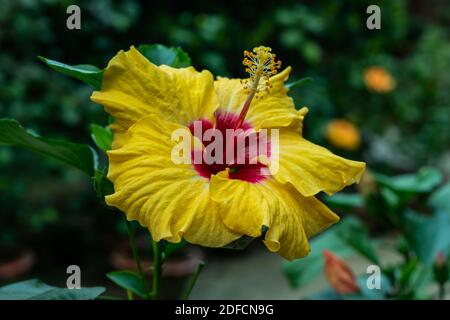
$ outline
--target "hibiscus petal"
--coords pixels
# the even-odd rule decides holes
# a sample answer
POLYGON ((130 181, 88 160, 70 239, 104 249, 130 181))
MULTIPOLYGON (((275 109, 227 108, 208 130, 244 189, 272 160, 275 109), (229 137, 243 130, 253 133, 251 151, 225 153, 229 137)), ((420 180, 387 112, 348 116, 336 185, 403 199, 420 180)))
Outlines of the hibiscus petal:
POLYGON ((132 46, 128 52, 120 51, 109 63, 104 72, 101 90, 93 92, 91 99, 95 102, 105 106, 106 111, 115 117, 117 127, 127 129, 140 119, 151 114, 157 114, 166 120, 187 125, 194 120, 202 118, 212 119, 214 111, 217 107, 216 97, 214 91, 213 77, 209 71, 198 72, 192 67, 176 69, 168 66, 156 66, 149 61, 132 46))
MULTIPOLYGON (((302 121, 305 114, 305 110, 296 110, 293 100, 287 94, 288 90, 283 83, 288 79, 291 68, 289 67, 280 73, 270 78, 270 83, 272 86, 269 93, 266 92, 262 93, 262 97, 258 99, 254 98, 245 119, 252 124, 256 129, 276 127, 284 127, 289 126, 293 123, 297 123, 302 121)), ((216 91, 220 110, 227 112, 232 112, 238 114, 241 110, 248 95, 244 90, 240 79, 231 79, 219 77, 214 83, 216 91)))
POLYGON ((168 122, 157 116, 153 115, 144 118, 135 123, 129 130, 127 143, 118 149, 108 152, 110 164, 108 178, 114 183, 115 193, 106 197, 106 201, 109 205, 114 206, 125 212, 129 220, 137 220, 142 225, 148 227, 155 242, 163 239, 173 242, 179 242, 183 236, 188 242, 211 247, 221 247, 242 236, 232 231, 222 223, 216 204, 210 200, 209 195, 208 180, 199 176, 190 164, 173 164, 170 153, 176 144, 171 138, 172 131, 184 128, 191 135, 188 129, 180 125, 168 122))
POLYGON ((268 249, 279 254, 285 258, 291 260, 303 257, 309 254, 310 250, 308 239, 319 233, 338 221, 339 217, 318 200, 314 197, 304 197, 294 188, 288 184, 284 185, 277 182, 273 179, 269 179, 266 183, 268 188, 272 190, 274 196, 279 199, 279 211, 271 217, 271 224, 265 238, 264 242, 268 249))
POLYGON ((270 221, 270 212, 276 211, 277 200, 272 197, 265 199, 266 193, 263 185, 258 183, 250 183, 245 181, 234 179, 230 179, 222 174, 222 173, 211 176, 210 185, 210 190, 211 198, 218 203, 222 218, 224 224, 236 232, 244 234, 253 237, 257 237, 261 236, 263 225, 269 225, 270 221))
POLYGON ((279 132, 279 152, 277 153, 272 140, 272 151, 270 167, 270 171, 279 182, 284 183, 290 183, 303 195, 309 197, 323 191, 329 194, 335 193, 345 187, 359 181, 365 169, 365 163, 346 159, 338 156, 326 149, 306 140, 296 132, 292 130, 285 130, 281 129, 279 132))
POLYGON ((180 96, 179 106, 175 109, 178 116, 184 120, 184 124, 188 126, 192 121, 200 119, 213 119, 213 115, 218 106, 217 97, 214 88, 214 80, 212 75, 209 71, 205 70, 201 72, 196 71, 193 67, 181 68, 174 68, 164 65, 159 68, 164 70, 170 77, 178 95, 180 96))
POLYGON ((259 183, 250 183, 245 181, 230 179, 222 172, 211 177, 211 198, 218 203, 223 221, 228 227, 236 232, 255 237, 261 236, 262 225, 268 227, 264 242, 268 249, 273 252, 277 252, 282 256, 290 260, 307 256, 310 250, 308 239, 338 221, 339 217, 314 197, 305 197, 289 184, 282 184, 270 177, 259 183))

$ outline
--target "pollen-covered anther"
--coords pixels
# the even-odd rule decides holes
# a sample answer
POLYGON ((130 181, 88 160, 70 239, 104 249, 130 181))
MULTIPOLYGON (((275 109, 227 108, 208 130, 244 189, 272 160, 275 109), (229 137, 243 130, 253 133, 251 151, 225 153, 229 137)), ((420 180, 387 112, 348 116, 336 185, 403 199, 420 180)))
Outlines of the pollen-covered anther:
POLYGON ((241 81, 244 90, 248 95, 244 103, 237 122, 236 121, 235 129, 239 128, 242 124, 248 111, 253 98, 257 99, 262 98, 262 92, 268 92, 272 86, 270 82, 270 77, 276 74, 278 69, 281 67, 281 61, 275 61, 276 55, 271 52, 271 48, 262 46, 254 48, 252 52, 245 50, 244 55, 243 65, 246 66, 246 72, 249 73, 249 78, 241 81))
POLYGON ((264 91, 269 92, 271 86, 269 81, 271 76, 275 75, 281 66, 281 61, 275 61, 276 55, 271 52, 271 48, 262 46, 254 48, 252 52, 244 51, 244 58, 243 63, 246 67, 245 71, 249 74, 249 78, 243 81, 244 90, 257 94, 264 91))

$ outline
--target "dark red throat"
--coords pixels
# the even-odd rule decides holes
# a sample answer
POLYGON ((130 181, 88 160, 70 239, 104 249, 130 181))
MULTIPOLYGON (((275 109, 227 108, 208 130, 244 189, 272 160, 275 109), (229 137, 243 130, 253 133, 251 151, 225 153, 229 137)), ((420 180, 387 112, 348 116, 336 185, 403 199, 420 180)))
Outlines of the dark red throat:
POLYGON ((229 168, 229 179, 237 179, 253 183, 259 182, 263 180, 267 177, 269 171, 266 165, 254 160, 256 156, 264 156, 269 158, 270 154, 270 144, 267 138, 254 130, 250 123, 246 121, 239 121, 239 115, 229 112, 215 111, 215 123, 208 120, 202 119, 192 122, 189 126, 191 133, 201 140, 205 148, 209 145, 214 142, 214 138, 209 141, 205 141, 204 136, 205 131, 209 129, 220 131, 223 138, 223 157, 218 157, 220 161, 211 162, 206 161, 206 149, 202 150, 195 150, 191 155, 193 166, 200 176, 210 179, 211 175, 216 174, 229 168), (239 139, 244 139, 241 144, 237 143, 239 139), (264 148, 256 147, 262 145, 266 146, 264 148), (248 139, 252 134, 254 139, 248 139), (201 130, 198 130, 199 125, 201 125, 201 130), (194 130, 196 126, 197 130, 194 130))

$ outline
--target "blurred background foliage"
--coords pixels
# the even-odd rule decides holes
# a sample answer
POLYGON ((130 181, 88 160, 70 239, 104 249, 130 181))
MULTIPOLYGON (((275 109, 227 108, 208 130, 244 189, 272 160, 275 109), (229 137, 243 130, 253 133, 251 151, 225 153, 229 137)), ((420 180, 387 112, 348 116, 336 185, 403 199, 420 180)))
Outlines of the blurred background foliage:
MULTIPOLYGON (((117 51, 144 43, 161 43, 168 46, 181 46, 192 57, 192 65, 199 69, 208 68, 215 75, 243 77, 242 52, 260 44, 271 46, 283 63, 293 67, 291 81, 310 76, 312 80, 290 91, 298 106, 309 106, 310 112, 305 123, 305 136, 341 155, 366 161, 370 168, 386 174, 413 172, 424 165, 434 165, 448 178, 450 171, 450 114, 449 87, 450 43, 449 38, 450 12, 445 1, 394 0, 376 1, 382 12, 382 30, 366 29, 366 9, 373 1, 250 1, 142 1, 84 0, 76 1, 82 12, 81 30, 67 30, 66 25, 66 9, 73 1, 55 0, 0 0, 0 117, 15 118, 26 127, 45 136, 93 144, 89 139, 89 123, 108 124, 108 118, 101 108, 89 101, 91 90, 88 86, 50 70, 35 57, 40 55, 70 64, 90 63, 102 68, 117 51), (346 119, 359 137, 357 144, 350 148, 339 148, 330 137, 330 120, 346 119), (372 66, 381 67, 393 84, 388 90, 378 91, 365 79, 365 72, 372 66)), ((111 241, 125 234, 120 219, 100 206, 88 182, 77 170, 68 168, 50 159, 36 156, 26 151, 0 147, 0 245, 5 246, 24 245, 38 251, 40 271, 55 263, 65 265, 75 261, 106 261, 106 249, 111 241)), ((104 273, 102 268, 95 265, 95 272, 104 273)))

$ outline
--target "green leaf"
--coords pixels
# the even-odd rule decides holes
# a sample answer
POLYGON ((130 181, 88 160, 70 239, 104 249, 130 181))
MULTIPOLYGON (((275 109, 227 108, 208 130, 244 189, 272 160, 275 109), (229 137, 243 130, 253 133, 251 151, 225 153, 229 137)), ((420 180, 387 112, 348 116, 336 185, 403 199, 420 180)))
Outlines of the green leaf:
POLYGON ((431 196, 428 201, 428 205, 432 208, 437 211, 441 211, 446 212, 450 215, 450 183, 447 183, 434 192, 431 196))
POLYGON ((98 147, 105 152, 111 149, 112 139, 113 141, 113 135, 111 129, 108 127, 103 127, 99 125, 95 124, 91 124, 90 129, 91 127, 91 137, 97 146, 98 147))
POLYGON ((391 298, 398 299, 422 299, 428 290, 429 291, 433 279, 433 275, 431 266, 426 265, 419 263, 417 257, 413 257, 411 258, 407 258, 403 263, 391 265, 383 270, 384 274, 388 275, 390 282, 396 285, 391 292, 391 298))
POLYGON ((364 225, 361 221, 353 217, 348 217, 344 226, 336 231, 338 236, 345 241, 345 243, 357 252, 376 264, 380 264, 373 245, 367 230, 364 225))
POLYGON ((417 213, 409 209, 405 214, 405 220, 406 228, 411 245, 418 258, 425 264, 430 265, 435 261, 438 252, 442 251, 447 256, 450 252, 450 216, 445 212, 437 211, 431 216, 425 216, 417 213))
POLYGON ((380 197, 376 196, 370 200, 369 198, 370 203, 365 208, 369 207, 377 216, 382 216, 387 219, 387 221, 397 227, 402 224, 402 218, 401 214, 404 208, 402 206, 407 205, 409 197, 413 195, 410 193, 401 193, 394 191, 388 187, 380 186, 379 191, 380 197))
POLYGON ((16 120, 10 119, 0 119, 0 144, 21 147, 35 152, 39 154, 52 157, 75 167, 81 170, 91 176, 93 176, 97 165, 97 155, 93 149, 89 146, 84 144, 79 144, 67 142, 61 140, 57 140, 39 137, 26 131, 16 120))
POLYGON ((374 173, 375 180, 380 184, 384 186, 388 187, 396 191, 406 192, 421 193, 430 192, 434 188, 441 182, 443 177, 439 170, 429 167, 424 167, 416 173, 412 174, 408 174, 392 177, 376 173, 374 173))
POLYGON ((411 290, 414 291, 416 297, 419 299, 419 297, 424 295, 429 289, 433 281, 433 277, 432 266, 421 264, 417 264, 416 268, 415 268, 410 277, 408 285, 411 290))
POLYGON ((380 193, 384 201, 389 207, 390 209, 394 209, 398 207, 400 204, 400 199, 398 195, 393 191, 389 188, 385 187, 381 187, 380 189, 380 193))
POLYGON ((349 223, 353 223, 347 218, 345 218, 325 232, 310 241, 311 251, 307 257, 289 262, 285 262, 283 266, 283 270, 291 286, 297 287, 312 280, 323 271, 324 266, 323 251, 328 250, 341 257, 357 253, 354 248, 347 243, 339 234, 340 231, 346 231, 349 227, 349 223))
POLYGON ((137 48, 143 55, 153 63, 157 65, 166 65, 178 68, 191 66, 191 60, 188 54, 179 47, 167 47, 163 45, 159 44, 152 44, 150 45, 141 45, 137 48))
POLYGON ((53 60, 38 56, 38 58, 51 68, 56 71, 66 75, 71 76, 79 80, 84 82, 92 87, 97 90, 101 89, 101 84, 104 71, 92 65, 80 64, 82 65, 69 65, 53 60))
POLYGON ((186 240, 182 239, 180 242, 176 243, 168 243, 164 246, 163 253, 162 252, 163 259, 167 259, 169 257, 178 250, 184 247, 188 244, 186 240))
POLYGON ((100 287, 95 287, 75 289, 61 288, 50 286, 37 279, 32 279, 0 287, 0 300, 89 300, 94 299, 104 292, 106 288, 100 287))
POLYGON ((114 186, 112 182, 107 178, 107 168, 106 168, 102 170, 96 170, 93 179, 93 185, 98 197, 104 201, 104 197, 113 193, 114 193, 114 186))
POLYGON ((129 271, 114 271, 116 272, 111 272, 107 274, 108 278, 117 285, 126 290, 128 290, 141 297, 145 297, 147 294, 145 290, 145 287, 140 276, 137 273, 129 271))
POLYGON ((108 118, 108 124, 110 125, 116 122, 116 119, 111 115, 109 115, 108 118))
POLYGON ((353 194, 345 193, 337 193, 332 196, 324 195, 324 201, 329 205, 335 206, 338 207, 349 208, 349 209, 357 207, 363 207, 364 205, 364 200, 363 196, 357 193, 351 193, 353 194))
POLYGON ((411 259, 401 266, 400 270, 399 281, 400 285, 404 286, 408 284, 410 281, 411 277, 414 273, 416 268, 417 268, 418 262, 417 258, 413 259, 411 259))
POLYGON ((309 77, 305 77, 305 78, 300 79, 292 82, 285 85, 288 89, 292 89, 293 88, 298 87, 306 83, 314 81, 313 80, 313 79, 309 77))

